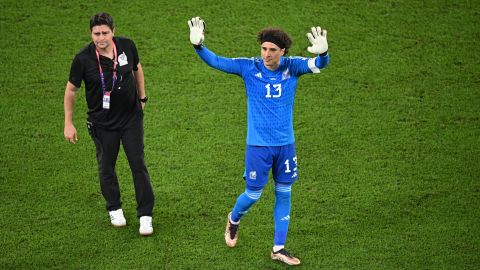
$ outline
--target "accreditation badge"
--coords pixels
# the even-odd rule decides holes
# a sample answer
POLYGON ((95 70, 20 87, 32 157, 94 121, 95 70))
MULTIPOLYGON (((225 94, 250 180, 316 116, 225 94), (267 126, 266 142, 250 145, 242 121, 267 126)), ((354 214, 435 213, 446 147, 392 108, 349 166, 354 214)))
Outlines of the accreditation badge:
POLYGON ((108 91, 104 93, 103 98, 103 109, 110 109, 110 92, 108 91))

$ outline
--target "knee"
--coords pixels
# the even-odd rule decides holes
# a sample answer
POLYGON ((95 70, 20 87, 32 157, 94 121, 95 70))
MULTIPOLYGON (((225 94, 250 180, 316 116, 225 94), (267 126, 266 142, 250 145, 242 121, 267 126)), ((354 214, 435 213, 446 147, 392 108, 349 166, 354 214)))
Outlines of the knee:
POLYGON ((257 189, 253 190, 248 187, 245 190, 244 194, 252 201, 254 202, 258 201, 262 194, 263 190, 264 189, 257 189))
POLYGON ((277 200, 290 200, 291 194, 291 185, 279 184, 275 184, 274 191, 275 189, 275 195, 277 200))

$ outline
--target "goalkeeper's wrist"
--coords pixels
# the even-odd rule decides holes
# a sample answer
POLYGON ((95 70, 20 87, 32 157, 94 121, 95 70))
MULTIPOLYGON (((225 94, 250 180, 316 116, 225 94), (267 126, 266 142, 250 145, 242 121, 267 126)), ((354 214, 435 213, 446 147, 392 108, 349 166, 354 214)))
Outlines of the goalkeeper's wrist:
POLYGON ((203 48, 203 43, 201 44, 197 44, 199 45, 192 44, 195 49, 199 50, 203 48))
POLYGON ((319 56, 325 57, 328 53, 328 50, 323 53, 319 54, 319 56))

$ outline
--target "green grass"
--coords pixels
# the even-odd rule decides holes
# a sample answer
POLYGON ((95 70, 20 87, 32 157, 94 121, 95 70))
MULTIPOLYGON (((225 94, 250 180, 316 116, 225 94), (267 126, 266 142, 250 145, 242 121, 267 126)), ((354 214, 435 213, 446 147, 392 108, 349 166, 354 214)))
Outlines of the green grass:
POLYGON ((319 76, 305 76, 299 81, 295 111, 295 126, 301 178, 293 188, 293 211, 287 247, 302 260, 302 269, 478 269, 480 262, 480 59, 478 52, 480 37, 480 5, 478 1, 375 1, 281 1, 260 3, 256 1, 182 1, 117 1, 113 4, 102 1, 21 1, 3 0, 0 5, 0 17, 2 58, 0 85, 0 269, 286 269, 268 258, 273 236, 273 188, 270 182, 259 202, 242 221, 238 248, 227 249, 222 239, 226 215, 244 188, 242 179, 246 129, 246 107, 243 83, 239 78, 213 70, 198 59, 189 43, 187 19, 199 15, 207 22, 206 45, 217 54, 230 57, 260 55, 254 35, 264 26, 280 26, 290 34, 294 42, 290 55, 309 56, 305 34, 313 24, 328 28, 331 63, 319 76), (153 237, 143 238, 138 235, 132 179, 124 153, 120 153, 117 167, 128 225, 121 230, 110 227, 98 185, 94 148, 85 127, 86 107, 83 89, 79 93, 75 110, 75 123, 81 139, 77 145, 70 145, 63 140, 63 93, 72 58, 89 40, 88 17, 99 11, 108 11, 115 17, 118 35, 131 37, 136 42, 145 72, 147 93, 150 99, 145 112, 146 157, 156 196, 153 237))

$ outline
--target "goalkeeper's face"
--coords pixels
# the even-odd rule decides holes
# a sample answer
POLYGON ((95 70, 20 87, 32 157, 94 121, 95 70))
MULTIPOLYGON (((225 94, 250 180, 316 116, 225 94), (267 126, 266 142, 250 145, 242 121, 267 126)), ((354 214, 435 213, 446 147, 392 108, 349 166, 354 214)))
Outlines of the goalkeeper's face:
POLYGON ((275 44, 271 42, 265 42, 261 44, 261 54, 264 64, 269 70, 273 70, 277 69, 280 63, 280 59, 284 54, 286 49, 282 49, 275 44))

